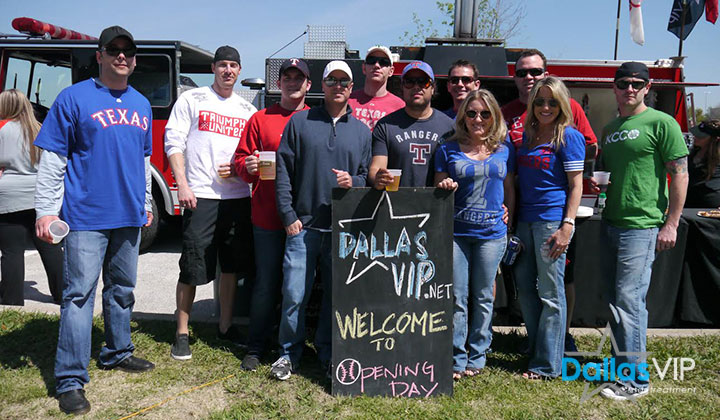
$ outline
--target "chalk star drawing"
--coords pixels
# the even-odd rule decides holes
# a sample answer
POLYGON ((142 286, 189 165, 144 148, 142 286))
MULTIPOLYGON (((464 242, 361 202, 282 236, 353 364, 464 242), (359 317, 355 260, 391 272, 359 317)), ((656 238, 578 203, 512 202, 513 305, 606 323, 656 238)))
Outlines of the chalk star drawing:
MULTIPOLYGON (((344 229, 346 223, 353 223, 370 221, 375 219, 382 201, 387 200, 389 216, 391 220, 421 219, 418 224, 418 228, 422 228, 430 218, 430 213, 422 213, 407 215, 395 215, 393 209, 391 200, 388 192, 384 190, 371 215, 368 217, 353 219, 344 219, 338 221, 338 225, 344 229)), ((359 278, 374 266, 379 266, 388 272, 389 267, 378 260, 371 263, 363 269, 357 274, 353 276, 357 262, 353 262, 347 279, 345 284, 350 284, 359 278)))
MULTIPOLYGON (((608 321, 604 330, 599 344, 597 348, 594 352, 564 352, 569 356, 579 356, 583 357, 600 356, 602 355, 602 349, 607 339, 610 338, 612 351, 615 356, 634 356, 647 358, 650 352, 624 352, 620 351, 610 325, 608 321)), ((612 383, 603 383, 596 388, 589 392, 590 383, 586 383, 580 401, 581 403, 589 399, 593 396, 601 392, 606 387, 618 392, 622 387, 615 382, 612 383)), ((629 399, 636 403, 637 396, 633 395, 628 395, 629 399)), ((611 311, 615 314, 616 310, 611 306, 611 311)))

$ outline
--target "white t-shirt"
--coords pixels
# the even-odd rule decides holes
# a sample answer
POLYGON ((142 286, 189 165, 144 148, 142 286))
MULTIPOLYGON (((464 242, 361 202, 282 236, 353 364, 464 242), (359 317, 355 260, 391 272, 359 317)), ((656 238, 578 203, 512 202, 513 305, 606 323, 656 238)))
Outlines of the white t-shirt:
POLYGON ((234 93, 228 98, 221 97, 210 87, 201 87, 184 92, 178 99, 173 108, 165 129, 165 151, 168 156, 178 153, 185 153, 186 176, 190 187, 196 197, 211 199, 228 199, 250 197, 250 186, 238 176, 223 178, 219 177, 217 170, 220 164, 231 163, 242 133, 251 115, 258 110, 247 101, 234 93))

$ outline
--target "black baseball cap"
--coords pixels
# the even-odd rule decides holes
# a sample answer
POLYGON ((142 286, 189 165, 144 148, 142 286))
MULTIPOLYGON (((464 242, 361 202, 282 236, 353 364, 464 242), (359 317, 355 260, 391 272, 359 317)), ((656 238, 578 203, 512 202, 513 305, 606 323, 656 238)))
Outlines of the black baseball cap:
POLYGON ((134 43, 134 39, 131 33, 125 29, 121 27, 116 25, 104 29, 101 34, 99 38, 98 43, 99 48, 101 48, 108 44, 116 38, 120 37, 124 37, 128 39, 132 45, 132 46, 136 48, 136 44, 134 43))
POLYGON ((295 68, 304 74, 306 78, 310 78, 310 72, 307 64, 303 60, 296 58, 291 58, 284 61, 281 66, 279 72, 279 78, 287 70, 291 68, 295 68))
POLYGON ((218 48, 215 53, 213 63, 225 60, 230 61, 234 61, 241 65, 241 62, 239 52, 234 48, 230 46, 226 45, 218 48))
POLYGON ((642 63, 638 62, 625 62, 617 69, 615 74, 614 81, 625 77, 638 78, 643 80, 647 82, 650 80, 649 75, 649 71, 646 65, 642 63))

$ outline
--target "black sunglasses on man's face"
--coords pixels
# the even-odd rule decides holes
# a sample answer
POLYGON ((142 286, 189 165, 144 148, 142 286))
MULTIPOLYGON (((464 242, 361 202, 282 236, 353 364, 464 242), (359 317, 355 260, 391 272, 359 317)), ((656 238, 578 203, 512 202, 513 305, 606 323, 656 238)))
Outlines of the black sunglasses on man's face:
POLYGON ((421 77, 417 78, 402 78, 402 84, 404 88, 410 89, 417 85, 424 89, 429 88, 432 84, 432 79, 425 77, 425 78, 421 77))
POLYGON ((334 78, 336 77, 329 76, 323 80, 326 86, 331 87, 333 87, 338 84, 344 88, 348 87, 352 80, 347 78, 340 79, 334 78))
POLYGON ((100 50, 104 52, 110 56, 115 57, 119 56, 122 52, 127 58, 131 58, 135 56, 137 52, 137 48, 132 46, 125 48, 121 48, 114 45, 107 45, 100 50))
POLYGON ((368 56, 365 60, 365 64, 372 66, 373 66, 378 63, 379 63, 381 67, 388 67, 391 65, 391 61, 387 58, 386 57, 368 56))
POLYGON ((635 81, 621 80, 617 80, 614 82, 616 87, 620 90, 626 90, 631 85, 633 89, 637 91, 645 87, 647 82, 643 81, 635 81))
POLYGON ((515 76, 519 78, 523 78, 527 76, 529 74, 533 77, 537 77, 541 75, 545 72, 545 69, 539 68, 532 68, 528 69, 516 69, 515 72, 515 76))

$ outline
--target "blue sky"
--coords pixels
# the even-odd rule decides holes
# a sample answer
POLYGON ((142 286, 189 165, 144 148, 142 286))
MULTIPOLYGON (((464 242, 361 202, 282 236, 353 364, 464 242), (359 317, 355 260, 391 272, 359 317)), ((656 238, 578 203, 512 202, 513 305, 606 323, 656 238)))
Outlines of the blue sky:
MULTIPOLYGON (((411 20, 413 11, 424 19, 430 18, 439 24, 441 17, 435 6, 435 0, 378 0, 331 2, 314 0, 296 1, 237 1, 229 2, 125 0, 112 2, 76 0, 65 2, 45 0, 24 1, 0 0, 0 32, 15 33, 11 26, 13 17, 28 16, 96 36, 107 26, 118 24, 129 29, 137 39, 180 39, 212 51, 220 45, 231 44, 240 51, 243 62, 242 77, 264 77, 264 59, 305 30, 307 24, 345 24, 349 48, 363 50, 374 44, 401 45, 402 33, 415 29, 411 20)), ((575 59, 613 59, 617 1, 611 0, 546 0, 525 2, 527 15, 521 23, 518 34, 507 43, 511 47, 534 47, 540 49, 550 58, 575 59)), ((673 0, 645 0, 642 4, 646 45, 638 47, 630 38, 627 0, 622 0, 618 59, 653 60, 678 55, 678 39, 666 29, 673 0)), ((687 81, 720 83, 720 56, 715 42, 720 41, 720 21, 715 26, 707 22, 703 16, 685 42, 684 50, 687 81)), ((698 107, 720 106, 720 87, 693 89, 698 107)), ((304 37, 280 53, 280 57, 301 56, 304 37)))

